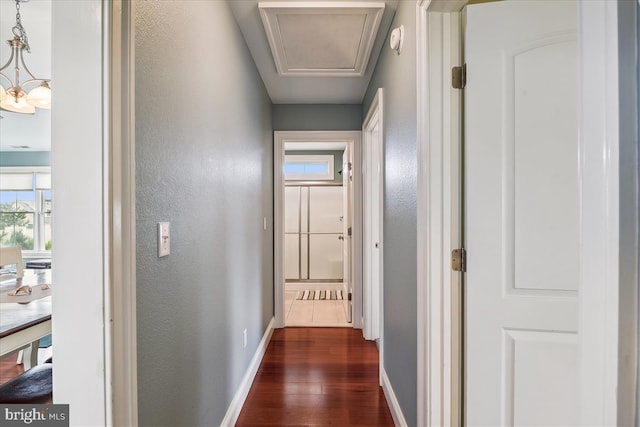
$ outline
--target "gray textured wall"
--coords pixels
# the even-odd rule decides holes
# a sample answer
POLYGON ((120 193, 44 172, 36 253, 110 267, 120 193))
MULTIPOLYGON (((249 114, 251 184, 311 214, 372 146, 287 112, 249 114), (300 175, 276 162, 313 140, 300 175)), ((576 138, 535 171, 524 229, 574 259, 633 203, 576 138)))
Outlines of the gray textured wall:
POLYGON ((136 203, 139 420, 141 426, 212 426, 220 424, 273 313, 273 212, 271 103, 226 1, 138 1, 134 4, 136 16, 136 203), (157 258, 156 225, 158 221, 171 221, 171 256, 157 258), (248 329, 248 347, 243 349, 243 328, 248 329), (267 217, 268 229, 263 232, 263 217, 267 217))
POLYGON ((335 130, 361 130, 362 122, 362 105, 314 104, 277 104, 273 106, 272 113, 274 130, 279 131, 315 131, 324 130, 328 131, 335 130))
POLYGON ((618 401, 618 425, 632 426, 637 423, 637 410, 636 405, 638 353, 638 214, 638 114, 637 47, 638 43, 637 16, 637 2, 619 1, 618 6, 619 80, 620 84, 619 101, 620 114, 619 125, 620 145, 619 149, 620 163, 620 206, 619 271, 620 285, 619 308, 619 326, 618 401))
POLYGON ((405 38, 401 56, 390 49, 386 40, 370 85, 365 96, 363 114, 367 112, 377 89, 384 88, 384 231, 384 366, 400 404, 408 425, 416 425, 417 353, 417 298, 416 234, 417 230, 416 213, 417 187, 416 136, 416 23, 414 2, 400 1, 391 27, 405 26, 405 38))

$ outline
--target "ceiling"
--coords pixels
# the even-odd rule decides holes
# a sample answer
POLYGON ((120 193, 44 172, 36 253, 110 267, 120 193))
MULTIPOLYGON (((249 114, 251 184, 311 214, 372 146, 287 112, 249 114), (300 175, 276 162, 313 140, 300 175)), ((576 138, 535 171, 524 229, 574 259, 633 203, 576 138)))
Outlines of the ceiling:
MULTIPOLYGON (((283 42, 281 59, 293 72, 278 73, 272 51, 258 5, 259 0, 229 0, 230 7, 243 35, 270 97, 274 104, 361 104, 397 7, 398 0, 344 0, 340 1, 280 0, 276 2, 286 9, 275 9, 271 27, 283 42), (310 5, 331 5, 332 9, 315 11, 313 17, 299 11, 310 5), (354 6, 364 6, 368 15, 359 12, 354 6), (376 11, 383 3, 384 7, 376 17, 376 11)), ((0 110, 0 151, 50 151, 51 129, 51 110, 36 109, 35 115, 25 115, 0 110)), ((25 53, 25 62, 36 77, 53 77, 52 88, 55 98, 55 76, 51 76, 51 28, 52 0, 29 0, 21 6, 21 18, 31 46, 31 53, 25 53)), ((10 50, 5 41, 12 38, 11 28, 15 25, 15 0, 0 0, 0 67, 9 58, 10 50)), ((274 5, 273 1, 262 1, 263 5, 274 5)))
POLYGON ((272 102, 276 104, 361 104, 397 7, 398 0, 377 2, 364 0, 342 1, 281 0, 277 1, 236 0, 229 3, 255 62, 272 102), (384 3, 384 7, 375 23, 375 9, 384 3), (259 5, 263 6, 276 5, 280 8, 263 8, 262 17, 259 5), (370 48, 369 53, 361 53, 360 48, 370 48), (272 49, 275 42, 281 42, 281 47, 272 49), (370 39, 366 32, 375 27, 370 39), (322 4, 326 9, 313 9, 322 4), (262 18, 269 23, 265 28, 262 18), (288 69, 279 64, 290 64, 288 69), (365 9, 359 12, 356 7, 365 9), (271 37, 266 36, 269 30, 271 37), (362 64, 361 70, 356 69, 362 64))

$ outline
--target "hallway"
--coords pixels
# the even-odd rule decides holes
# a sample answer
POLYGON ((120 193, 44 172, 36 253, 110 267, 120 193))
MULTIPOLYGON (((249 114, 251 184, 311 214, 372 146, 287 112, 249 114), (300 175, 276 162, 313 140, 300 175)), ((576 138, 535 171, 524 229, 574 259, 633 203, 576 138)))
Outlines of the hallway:
POLYGON ((362 338, 361 331, 350 328, 286 328, 275 330, 239 418, 235 426, 299 426, 304 425, 369 426, 394 426, 393 421, 382 390, 379 385, 378 352, 375 344, 362 338))

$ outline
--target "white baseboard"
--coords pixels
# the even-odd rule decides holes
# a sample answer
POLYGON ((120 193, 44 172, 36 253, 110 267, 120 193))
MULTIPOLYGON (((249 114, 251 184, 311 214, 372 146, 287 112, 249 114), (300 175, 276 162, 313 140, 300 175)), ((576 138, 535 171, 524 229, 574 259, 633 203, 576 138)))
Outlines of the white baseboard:
POLYGON ((380 374, 381 378, 382 386, 393 420, 396 427, 408 427, 408 426, 401 409, 386 372, 382 366, 380 366, 380 374))
POLYGON ((237 390, 221 423, 221 427, 230 427, 234 426, 241 411, 256 374, 266 350, 267 346, 270 341, 274 328, 275 318, 272 318, 264 334, 241 382, 237 390))

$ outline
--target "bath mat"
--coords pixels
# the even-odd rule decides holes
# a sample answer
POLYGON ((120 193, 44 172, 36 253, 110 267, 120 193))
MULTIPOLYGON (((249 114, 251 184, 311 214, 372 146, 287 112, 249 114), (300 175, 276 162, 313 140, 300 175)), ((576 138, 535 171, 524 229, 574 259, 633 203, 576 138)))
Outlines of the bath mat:
POLYGON ((344 292, 341 290, 305 290, 303 291, 299 291, 296 298, 298 300, 344 300, 344 292))

